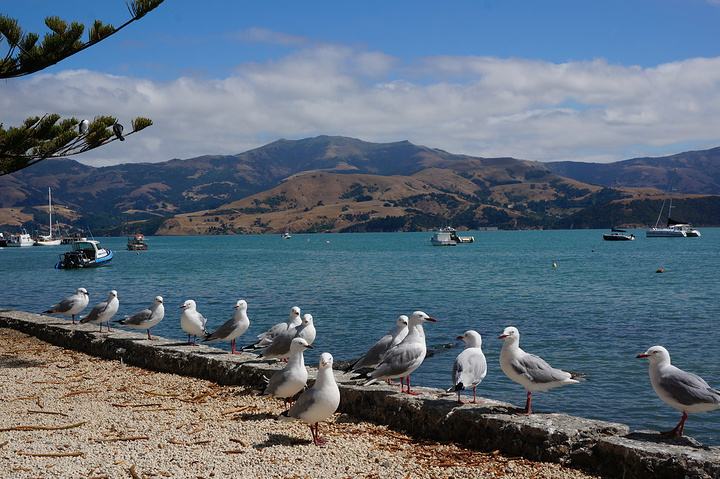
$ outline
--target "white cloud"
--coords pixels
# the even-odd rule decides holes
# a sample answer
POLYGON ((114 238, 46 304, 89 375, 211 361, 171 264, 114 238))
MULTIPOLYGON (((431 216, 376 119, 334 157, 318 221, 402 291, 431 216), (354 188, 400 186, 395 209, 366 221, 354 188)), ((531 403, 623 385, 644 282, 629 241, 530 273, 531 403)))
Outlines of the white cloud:
POLYGON ((220 79, 179 78, 168 83, 81 70, 39 75, 0 84, 0 109, 5 125, 17 124, 31 114, 54 112, 82 117, 113 113, 126 123, 134 116, 149 116, 156 125, 122 142, 77 158, 92 164, 163 160, 209 154, 235 154, 279 138, 299 138, 321 134, 353 136, 370 141, 395 141, 404 139, 453 152, 485 156, 510 156, 538 160, 564 159, 606 161, 640 155, 676 152, 680 146, 699 148, 720 145, 720 58, 699 58, 649 67, 613 65, 601 60, 557 64, 533 60, 480 57, 434 57, 409 65, 385 54, 332 45, 312 45, 274 61, 240 65, 231 77, 220 79))

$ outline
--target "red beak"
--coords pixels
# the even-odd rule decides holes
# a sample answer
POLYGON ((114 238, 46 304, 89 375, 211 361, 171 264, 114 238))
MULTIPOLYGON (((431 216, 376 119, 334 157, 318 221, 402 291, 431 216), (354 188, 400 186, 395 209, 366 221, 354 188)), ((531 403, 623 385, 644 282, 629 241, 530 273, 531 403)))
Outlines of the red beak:
POLYGON ((463 340, 464 337, 462 336, 457 336, 456 339, 459 340, 463 340))
POLYGON ((498 339, 504 339, 509 336, 505 334, 501 334, 503 335, 498 336, 498 339))
POLYGON ((636 355, 636 358, 645 358, 649 357, 649 355, 644 353, 643 353, 636 355))

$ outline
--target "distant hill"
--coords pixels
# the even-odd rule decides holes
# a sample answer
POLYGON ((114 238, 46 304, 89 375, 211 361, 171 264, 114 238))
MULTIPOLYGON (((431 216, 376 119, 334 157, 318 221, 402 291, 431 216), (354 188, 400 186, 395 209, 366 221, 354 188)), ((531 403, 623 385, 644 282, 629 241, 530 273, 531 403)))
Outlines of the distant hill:
POLYGON ((547 167, 556 174, 588 183, 610 187, 650 187, 662 190, 692 194, 705 194, 720 195, 720 147, 707 150, 686 152, 664 157, 646 158, 638 158, 606 164, 574 162, 567 161, 546 163, 547 167))
MULTIPOLYGON (((155 163, 132 163, 97 168, 66 159, 45 161, 12 175, 0 177, 0 229, 41 228, 47 223, 47 187, 52 187, 57 221, 68 227, 91 227, 95 233, 120 234, 122 229, 165 234, 208 234, 297 231, 376 231, 425 229, 450 224, 459 227, 497 226, 503 228, 557 227, 565 225, 569 218, 576 218, 578 223, 604 226, 616 222, 602 206, 614 202, 628 206, 627 221, 648 222, 647 216, 631 212, 634 200, 657 202, 657 211, 668 172, 678 172, 678 184, 701 193, 715 190, 712 181, 720 148, 656 159, 636 159, 609 165, 570 163, 547 164, 508 158, 482 158, 455 154, 406 142, 372 143, 345 137, 322 136, 298 140, 282 140, 236 155, 208 156, 155 163), (581 215, 590 208, 595 212, 592 218, 581 215), (614 171, 621 164, 625 174, 614 171), (617 186, 624 179, 628 186, 617 186)), ((720 223, 720 218, 705 219, 698 224, 720 223)), ((718 199, 713 197, 701 205, 707 206, 718 199)))

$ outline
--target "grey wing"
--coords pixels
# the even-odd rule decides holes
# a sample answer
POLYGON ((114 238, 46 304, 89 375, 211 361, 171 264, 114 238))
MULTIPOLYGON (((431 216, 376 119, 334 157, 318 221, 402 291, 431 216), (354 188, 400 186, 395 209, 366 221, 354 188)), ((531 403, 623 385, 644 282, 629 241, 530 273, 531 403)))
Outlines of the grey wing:
POLYGON ((409 367, 421 357, 423 353, 421 345, 414 343, 401 343, 401 344, 389 350, 384 357, 382 361, 374 371, 369 375, 372 377, 392 376, 405 374, 409 367))
POLYGON ((460 362, 460 357, 458 356, 455 360, 453 364, 452 373, 453 383, 456 387, 461 381, 461 377, 463 370, 462 365, 460 362))
POLYGON ((263 356, 272 355, 280 355, 285 354, 289 351, 292 339, 294 338, 294 330, 292 334, 286 333, 278 336, 273 340, 271 344, 264 349, 262 353, 263 356))
POLYGON ((570 374, 564 371, 552 367, 546 361, 539 357, 531 354, 527 354, 511 362, 511 365, 517 373, 523 375, 530 381, 541 384, 546 383, 550 383, 564 380, 570 378, 570 374))
POLYGON ((68 311, 74 307, 77 301, 76 297, 69 297, 64 299, 58 303, 54 305, 46 312, 63 313, 68 311))
POLYGON ((207 329, 206 328, 207 320, 200 312, 197 313, 201 322, 203 330, 207 329))
POLYGON ((222 325, 205 339, 210 340, 221 339, 228 336, 235 330, 236 324, 233 317, 222 325))
POLYGON ((720 404, 720 392, 713 389, 699 376, 676 368, 670 371, 663 371, 658 384, 671 395, 675 400, 684 405, 690 405, 703 403, 720 404))
POLYGON ((288 411, 288 416, 296 418, 299 418, 305 413, 316 403, 317 390, 313 387, 304 391, 291 407, 288 411))
POLYGON ((265 389, 263 395, 274 395, 279 387, 285 380, 286 376, 285 374, 286 370, 284 369, 276 372, 271 376, 265 389))
POLYGON ((384 336, 379 340, 351 367, 351 372, 364 367, 372 367, 380 363, 392 341, 392 335, 389 334, 384 336))
POLYGON ((84 323, 91 322, 97 320, 99 315, 108 307, 108 302, 102 302, 93 307, 93 308, 88 315, 87 315, 80 320, 80 323, 84 323))
POLYGON ((152 311, 149 309, 145 309, 138 312, 118 322, 124 325, 141 325, 146 322, 150 320, 152 316, 152 311))

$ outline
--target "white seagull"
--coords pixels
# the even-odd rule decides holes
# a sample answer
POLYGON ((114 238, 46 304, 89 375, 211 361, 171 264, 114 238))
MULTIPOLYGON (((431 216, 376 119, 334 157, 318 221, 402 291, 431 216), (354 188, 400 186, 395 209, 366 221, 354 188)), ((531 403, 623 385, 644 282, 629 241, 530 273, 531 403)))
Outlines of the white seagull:
POLYGON ((321 354, 316 380, 313 386, 302 393, 294 404, 286 411, 281 414, 280 419, 291 418, 301 420, 309 425, 315 446, 321 446, 325 444, 325 440, 321 439, 318 430, 318 423, 331 417, 338 408, 340 401, 340 392, 336 382, 332 368, 333 358, 331 354, 326 352, 321 354))
POLYGON ((365 368, 374 368, 380 363, 383 357, 390 348, 396 346, 404 339, 408 332, 408 324, 409 318, 405 315, 400 315, 396 321, 395 328, 382 337, 359 359, 351 366, 350 373, 365 368))
POLYGON ((302 321, 300 308, 296 306, 291 308, 287 321, 276 324, 268 330, 257 336, 258 341, 252 345, 242 348, 246 350, 262 349, 270 345, 274 339, 276 337, 286 331, 291 327, 296 327, 300 325, 302 321))
POLYGON ((296 327, 291 326, 284 332, 275 337, 270 345, 265 348, 259 356, 266 359, 275 359, 284 360, 288 358, 290 354, 290 349, 291 343, 294 338, 300 337, 306 340, 308 344, 312 344, 316 336, 316 332, 312 315, 305 314, 300 325, 296 327))
POLYGON ((164 317, 165 311, 162 296, 156 296, 152 305, 148 308, 142 310, 130 316, 128 316, 116 322, 121 325, 135 329, 143 329, 147 330, 148 341, 153 339, 150 332, 151 328, 155 327, 164 317))
MULTIPOLYGON (((427 351, 423 323, 437 321, 422 311, 415 311, 409 319, 408 334, 398 345, 388 350, 380 363, 375 369, 364 376, 372 378, 364 384, 369 385, 379 379, 387 379, 400 378, 401 390, 408 394, 417 394, 410 391, 410 374, 416 370, 423 362, 427 351), (402 377, 406 379, 407 385, 407 391, 405 392, 402 377)), ((363 376, 359 376, 352 379, 356 379, 363 376)))
POLYGON ((87 307, 89 300, 89 295, 86 289, 81 287, 76 290, 76 293, 65 298, 58 303, 52 306, 47 310, 42 313, 47 314, 61 314, 65 316, 71 316, 73 325, 75 322, 75 316, 87 307))
POLYGON ((304 338, 294 338, 291 343, 290 356, 287 365, 281 370, 276 372, 271 376, 265 389, 262 395, 269 395, 276 398, 283 398, 286 404, 305 388, 308 377, 308 373, 304 361, 304 351, 312 347, 304 338))
POLYGON ((520 334, 516 327, 506 327, 499 338, 504 340, 500 356, 500 364, 503 371, 511 380, 525 387, 527 394, 525 414, 532 414, 532 392, 542 392, 565 385, 578 383, 582 376, 577 373, 568 372, 554 368, 541 358, 535 355, 527 353, 519 347, 520 334))
POLYGON ((649 374, 652 387, 661 400, 675 409, 682 412, 681 418, 675 428, 661 434, 676 437, 682 437, 685 423, 689 413, 706 412, 713 410, 720 409, 720 391, 710 387, 707 382, 697 375, 684 371, 672 365, 669 353, 666 348, 659 346, 653 346, 643 353, 637 355, 637 358, 649 358, 649 374))
POLYGON ((84 135, 88 132, 90 123, 89 120, 85 119, 79 123, 79 133, 80 135, 84 135))
POLYGON ((462 403, 460 396, 460 391, 471 387, 473 391, 473 398, 472 403, 476 403, 476 388, 483 380, 487 373, 487 366, 486 359, 482 350, 482 342, 481 335, 473 330, 468 330, 461 336, 456 339, 464 341, 466 347, 457 357, 453 365, 452 375, 454 386, 447 391, 456 391, 458 403, 462 403))
POLYGON ((118 294, 116 290, 111 290, 106 301, 96 304, 91 311, 91 312, 81 319, 80 324, 88 323, 99 324, 100 328, 100 332, 102 332, 102 324, 106 323, 109 333, 110 327, 109 323, 118 310, 119 306, 118 294))
POLYGON ((235 311, 232 317, 215 331, 207 336, 203 341, 211 341, 215 340, 230 341, 231 350, 231 354, 239 354, 236 350, 236 339, 245 333, 249 327, 250 322, 247 313, 247 302, 241 299, 237 301, 234 307, 235 311))
POLYGON ((207 320, 202 314, 197 311, 196 306, 196 302, 193 300, 186 300, 180 308, 183 310, 180 320, 181 327, 188 335, 188 345, 196 345, 195 339, 199 336, 203 337, 208 334, 205 328, 207 320))

